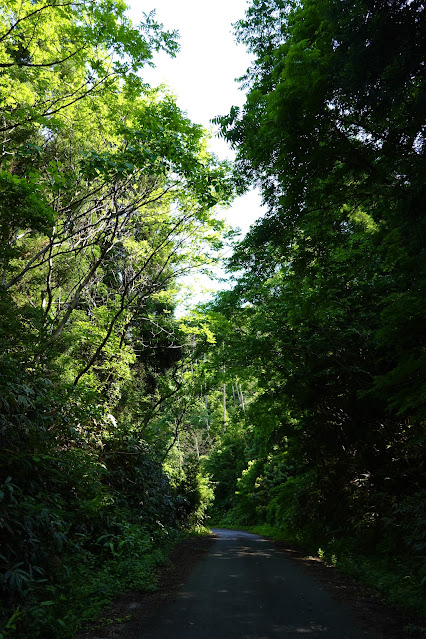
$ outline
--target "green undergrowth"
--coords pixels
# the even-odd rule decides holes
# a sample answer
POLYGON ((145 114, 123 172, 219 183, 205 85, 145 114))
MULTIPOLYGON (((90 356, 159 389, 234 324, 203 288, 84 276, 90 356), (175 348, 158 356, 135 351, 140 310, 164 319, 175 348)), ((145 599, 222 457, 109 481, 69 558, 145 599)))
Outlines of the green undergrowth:
POLYGON ((162 535, 148 548, 141 546, 140 553, 135 545, 127 552, 108 558, 82 553, 63 559, 63 567, 58 572, 54 586, 43 579, 35 580, 30 594, 24 606, 17 606, 13 612, 4 604, 0 604, 0 639, 75 639, 80 629, 96 627, 98 623, 105 625, 106 620, 103 616, 118 596, 131 591, 155 591, 157 584, 158 569, 169 561, 169 556, 173 549, 187 537, 199 537, 208 535, 211 530, 199 524, 190 530, 164 530, 162 535))
POLYGON ((16 607, 11 616, 6 607, 0 608, 2 623, 0 627, 0 639, 73 639, 81 628, 90 627, 120 594, 133 590, 155 591, 158 567, 167 563, 169 554, 184 537, 184 532, 170 531, 154 545, 139 553, 132 552, 109 558, 77 554, 64 560, 62 569, 58 571, 54 586, 41 579, 35 582, 25 605, 16 607))
POLYGON ((207 536, 211 534, 211 528, 203 525, 199 525, 195 527, 194 527, 187 536, 194 537, 203 537, 207 536))
MULTIPOLYGON (((415 567, 409 565, 396 557, 390 559, 379 554, 362 555, 356 552, 356 539, 350 538, 336 539, 328 542, 323 540, 314 539, 301 532, 289 532, 281 528, 267 524, 248 526, 229 521, 225 516, 223 520, 215 523, 214 527, 243 530, 271 538, 276 541, 284 541, 313 556, 321 557, 325 562, 336 567, 341 572, 355 577, 362 583, 375 590, 386 602, 391 604, 405 614, 426 617, 426 599, 425 594, 426 580, 417 578, 415 567)), ((415 626, 416 633, 420 630, 426 635, 426 627, 421 628, 415 626)))

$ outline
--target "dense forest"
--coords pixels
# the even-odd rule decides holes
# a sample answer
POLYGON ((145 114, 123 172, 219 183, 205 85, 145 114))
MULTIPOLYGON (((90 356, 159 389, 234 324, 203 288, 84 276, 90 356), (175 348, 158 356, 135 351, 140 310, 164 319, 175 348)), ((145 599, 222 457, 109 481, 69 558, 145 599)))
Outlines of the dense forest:
POLYGON ((235 29, 236 39, 250 51, 254 61, 240 82, 246 93, 245 105, 215 118, 215 125, 237 154, 234 163, 220 161, 208 151, 208 132, 188 119, 166 88, 153 88, 144 81, 144 69, 160 49, 176 56, 179 34, 164 29, 151 12, 139 26, 130 23, 123 0, 0 0, 0 262, 0 503, 1 639, 71 639, 122 591, 153 588, 153 572, 181 537, 210 523, 249 527, 300 544, 382 590, 385 596, 408 611, 422 611, 426 583, 425 372, 426 17, 423 4, 408 0, 252 0, 235 29), (258 186, 267 210, 242 241, 234 241, 227 289, 185 314, 176 313, 183 295, 183 275, 210 271, 233 236, 221 220, 219 210, 252 185, 258 186))

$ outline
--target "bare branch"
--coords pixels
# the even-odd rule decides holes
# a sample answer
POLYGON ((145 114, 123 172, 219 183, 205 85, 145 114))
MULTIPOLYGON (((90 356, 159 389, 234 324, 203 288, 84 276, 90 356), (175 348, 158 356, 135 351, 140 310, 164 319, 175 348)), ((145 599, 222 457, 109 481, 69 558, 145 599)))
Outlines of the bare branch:
POLYGON ((58 65, 63 63, 73 57, 78 53, 86 49, 86 46, 82 46, 61 60, 57 60, 44 63, 34 63, 18 62, 4 63, 0 63, 0 68, 8 68, 16 66, 21 67, 50 67, 58 65))

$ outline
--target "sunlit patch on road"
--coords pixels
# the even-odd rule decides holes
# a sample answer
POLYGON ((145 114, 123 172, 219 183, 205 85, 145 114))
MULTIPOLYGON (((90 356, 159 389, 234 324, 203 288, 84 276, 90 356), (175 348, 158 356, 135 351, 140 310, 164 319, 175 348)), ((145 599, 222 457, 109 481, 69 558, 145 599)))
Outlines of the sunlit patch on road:
POLYGON ((277 551, 268 540, 244 532, 215 530, 218 537, 209 554, 200 561, 173 604, 167 612, 167 623, 160 616, 148 630, 134 639, 170 639, 171 625, 173 629, 173 639, 251 639, 296 639, 304 635, 317 639, 374 639, 354 624, 347 610, 333 601, 324 588, 312 580, 283 553, 277 551))

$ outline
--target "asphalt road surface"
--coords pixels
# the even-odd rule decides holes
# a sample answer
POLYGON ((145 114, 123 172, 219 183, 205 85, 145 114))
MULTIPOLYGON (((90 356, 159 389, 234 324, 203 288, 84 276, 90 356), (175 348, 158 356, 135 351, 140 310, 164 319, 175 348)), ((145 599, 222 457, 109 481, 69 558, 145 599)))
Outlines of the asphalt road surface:
POLYGON ((198 563, 172 603, 163 607, 137 635, 137 639, 303 639, 375 639, 372 635, 360 629, 352 619, 349 610, 332 600, 329 594, 267 540, 259 536, 243 532, 214 529, 218 537, 208 554, 198 563))

